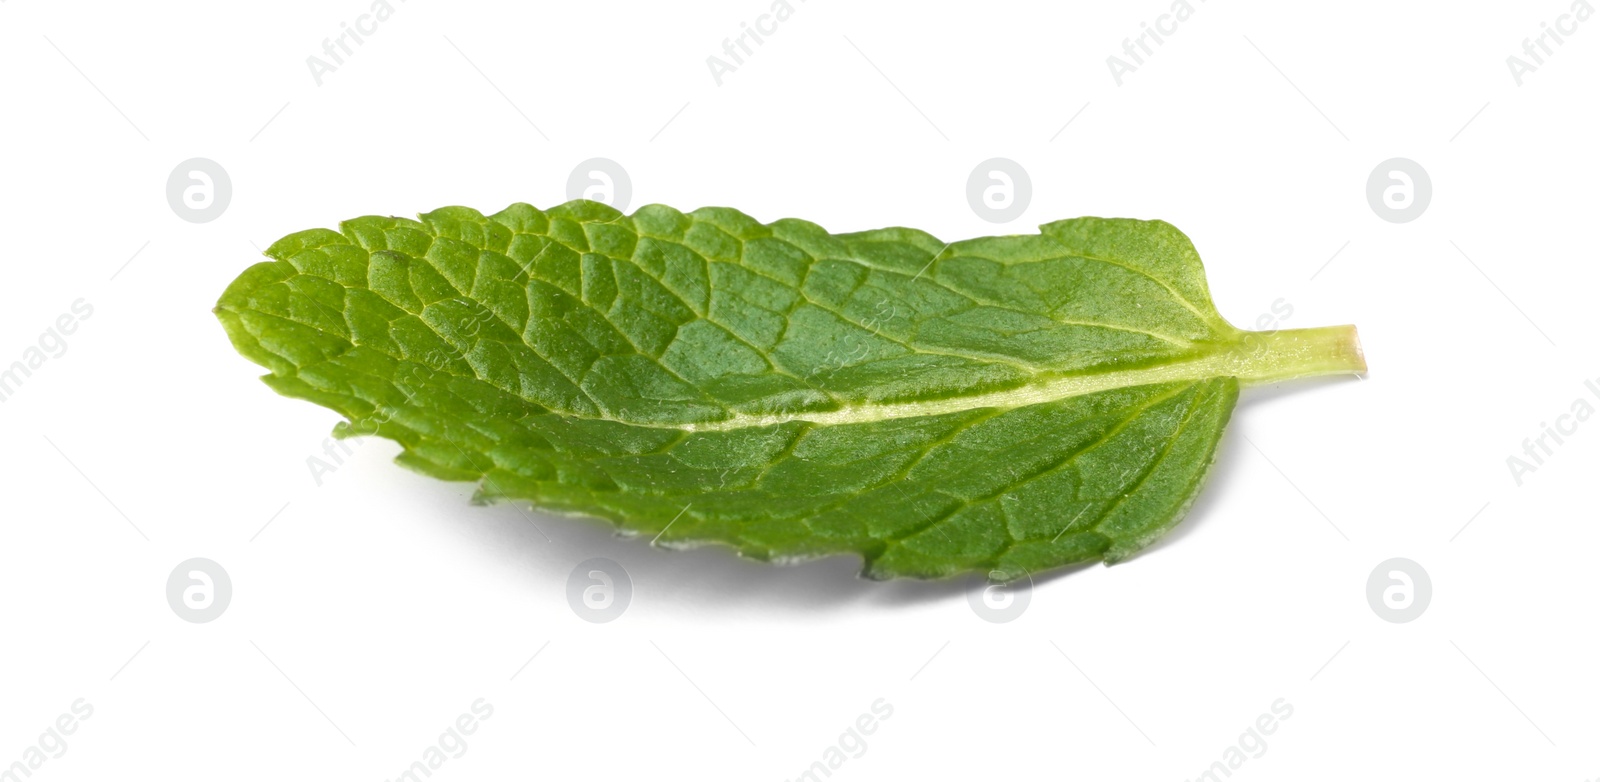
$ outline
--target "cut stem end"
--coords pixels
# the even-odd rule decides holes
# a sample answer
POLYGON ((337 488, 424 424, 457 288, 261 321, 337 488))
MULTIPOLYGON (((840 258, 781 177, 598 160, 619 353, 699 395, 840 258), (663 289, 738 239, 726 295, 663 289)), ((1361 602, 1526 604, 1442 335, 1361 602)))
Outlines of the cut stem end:
POLYGON ((1239 380, 1248 384, 1259 384, 1297 378, 1339 374, 1365 375, 1367 367, 1357 330, 1354 325, 1282 330, 1271 332, 1244 332, 1235 351, 1240 364, 1239 380))

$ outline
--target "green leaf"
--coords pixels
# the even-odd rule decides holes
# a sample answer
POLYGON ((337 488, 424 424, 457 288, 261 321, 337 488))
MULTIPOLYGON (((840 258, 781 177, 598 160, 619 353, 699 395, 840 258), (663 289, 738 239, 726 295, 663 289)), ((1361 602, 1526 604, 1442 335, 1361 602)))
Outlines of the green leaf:
POLYGON ((598 517, 667 546, 724 543, 753 558, 783 561, 854 552, 864 558, 866 576, 934 578, 975 571, 1003 581, 1076 562, 1123 560, 1172 529, 1196 497, 1242 384, 1365 370, 1353 326, 1252 333, 1229 326, 1212 304, 1199 257, 1185 235, 1163 221, 1081 218, 1045 224, 1038 233, 945 243, 918 229, 894 228, 835 235, 800 219, 763 224, 731 208, 703 208, 687 214, 654 204, 627 216, 598 202, 574 201, 544 212, 522 203, 490 216, 460 206, 437 210, 419 218, 365 217, 284 237, 225 291, 215 310, 238 351, 271 371, 264 379, 278 393, 319 403, 345 416, 336 436, 377 434, 402 444, 401 464, 442 479, 477 481, 479 501, 521 500, 547 512, 598 517))

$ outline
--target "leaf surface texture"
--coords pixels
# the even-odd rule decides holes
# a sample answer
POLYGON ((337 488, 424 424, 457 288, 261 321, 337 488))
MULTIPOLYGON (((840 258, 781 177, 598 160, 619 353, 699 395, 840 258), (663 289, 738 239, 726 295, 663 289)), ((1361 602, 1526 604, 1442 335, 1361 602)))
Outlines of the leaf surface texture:
POLYGON ((1280 332, 1264 344, 1223 321, 1212 302, 1199 257, 1184 234, 1163 221, 1082 218, 1045 224, 1038 233, 947 242, 908 227, 836 235, 794 218, 763 224, 731 208, 704 208, 688 213, 653 204, 628 216, 596 202, 576 201, 545 211, 520 203, 493 215, 453 206, 410 219, 368 216, 284 237, 227 289, 215 310, 239 352, 269 370, 265 382, 284 395, 309 400, 343 414, 340 436, 377 434, 402 444, 402 464, 442 479, 477 481, 480 499, 524 501, 549 512, 600 517, 666 545, 725 544, 750 557, 781 560, 859 553, 869 577, 939 577, 976 571, 1001 581, 1080 561, 1125 559, 1175 526, 1199 490, 1243 381, 1357 370, 1359 349, 1311 330, 1280 332))

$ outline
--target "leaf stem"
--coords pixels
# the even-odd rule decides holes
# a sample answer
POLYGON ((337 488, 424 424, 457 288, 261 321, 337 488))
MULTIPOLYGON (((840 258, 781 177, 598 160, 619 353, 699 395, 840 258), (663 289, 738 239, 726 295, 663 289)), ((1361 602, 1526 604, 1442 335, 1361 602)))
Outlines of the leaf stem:
POLYGON ((1234 351, 1239 363, 1238 380, 1248 385, 1267 383, 1297 378, 1337 374, 1366 374, 1367 368, 1356 327, 1352 325, 1334 326, 1261 332, 1242 332, 1234 351))

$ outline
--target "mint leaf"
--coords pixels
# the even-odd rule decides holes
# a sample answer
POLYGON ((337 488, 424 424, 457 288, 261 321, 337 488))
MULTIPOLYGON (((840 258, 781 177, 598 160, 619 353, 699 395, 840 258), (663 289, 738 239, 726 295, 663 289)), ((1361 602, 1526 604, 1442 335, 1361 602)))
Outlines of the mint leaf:
POLYGON ((1082 218, 1045 224, 1037 234, 943 242, 920 230, 895 228, 836 235, 794 218, 763 224, 731 208, 703 208, 687 214, 654 204, 627 216, 598 202, 574 201, 544 212, 521 203, 491 216, 454 206, 409 219, 365 217, 284 237, 226 290, 215 310, 239 352, 270 370, 263 380, 283 395, 314 401, 345 416, 336 436, 377 434, 402 444, 401 464, 442 479, 478 481, 478 499, 526 501, 548 512, 598 517, 672 547, 721 542, 752 558, 790 560, 853 552, 865 558, 865 576, 934 578, 978 570, 1002 581, 1080 561, 1122 561, 1178 523, 1201 486, 1242 384, 1365 370, 1353 326, 1252 333, 1229 326, 1212 304, 1199 257, 1185 235, 1164 221, 1082 218))

